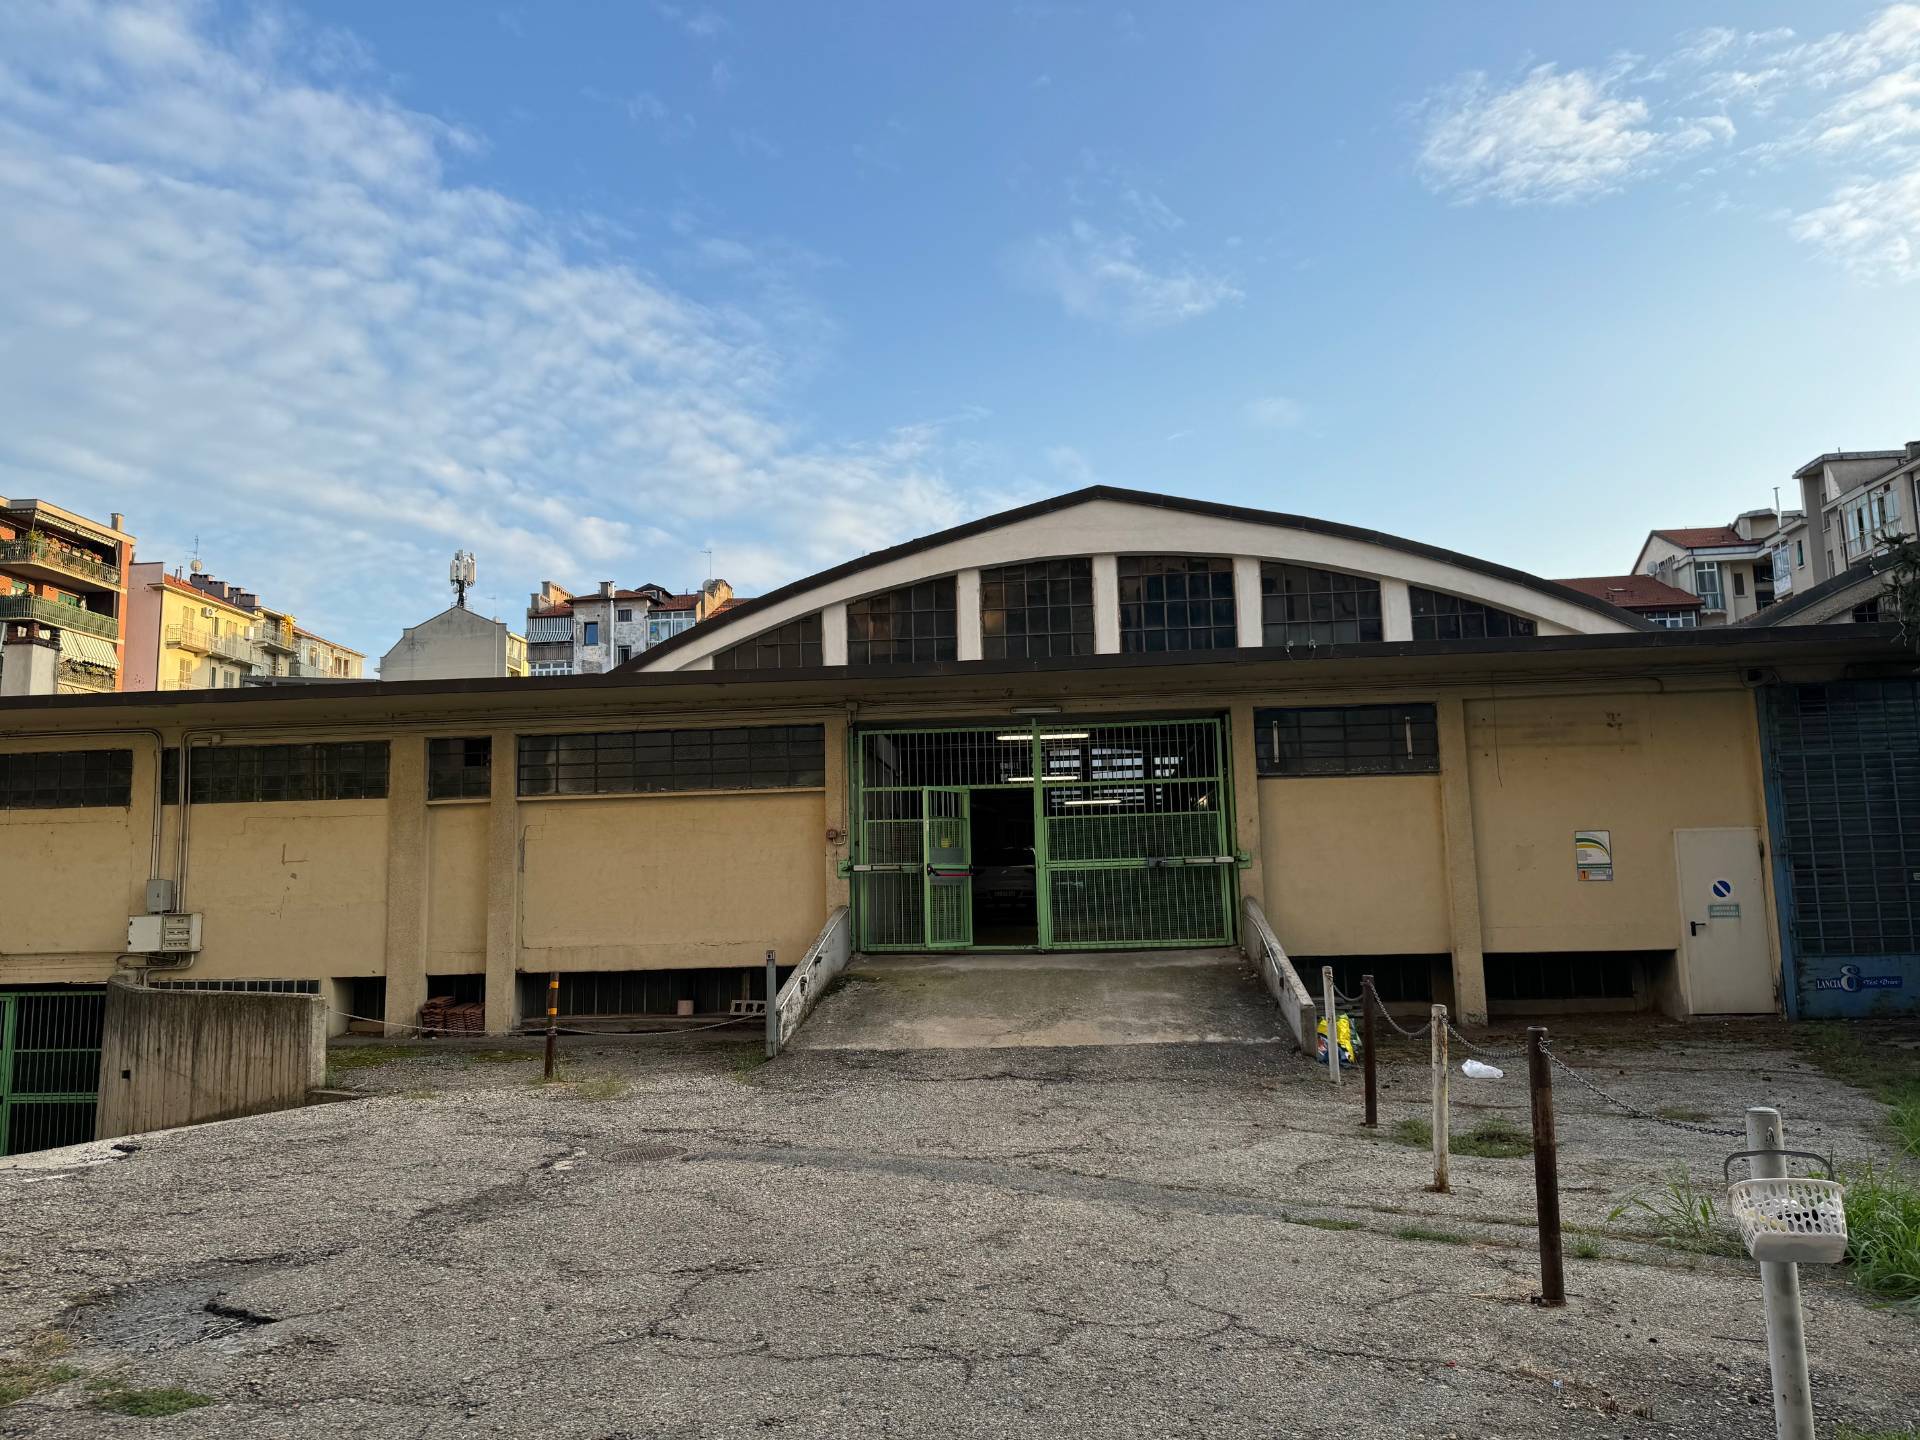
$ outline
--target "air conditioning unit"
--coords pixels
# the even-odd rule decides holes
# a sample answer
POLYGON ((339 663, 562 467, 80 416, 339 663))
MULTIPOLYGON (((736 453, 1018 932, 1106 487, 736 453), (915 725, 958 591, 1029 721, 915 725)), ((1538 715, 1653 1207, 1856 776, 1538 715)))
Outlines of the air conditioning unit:
POLYGON ((128 919, 126 951, 131 954, 180 955, 197 953, 201 949, 202 913, 196 912, 137 915, 128 919))
POLYGON ((211 606, 203 606, 200 610, 201 617, 210 619, 214 617, 216 612, 211 606))

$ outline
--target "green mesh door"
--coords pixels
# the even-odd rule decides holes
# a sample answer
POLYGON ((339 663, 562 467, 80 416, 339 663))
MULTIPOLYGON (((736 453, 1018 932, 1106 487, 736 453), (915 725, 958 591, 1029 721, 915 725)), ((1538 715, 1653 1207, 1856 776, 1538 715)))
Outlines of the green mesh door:
POLYGON ((1222 724, 1214 719, 1043 727, 1036 742, 1045 841, 1042 885, 1045 897, 1043 942, 1057 948, 1083 948, 1214 945, 1228 943, 1233 935, 1234 859, 1228 841, 1227 789, 1222 724))
POLYGON ((926 868, 926 916, 925 931, 927 948, 964 948, 972 944, 972 882, 968 791, 964 789, 930 789, 923 792, 926 868))
POLYGON ((935 728, 862 728, 854 737, 851 762, 857 830, 853 870, 861 947, 868 950, 962 949, 972 944, 971 816, 977 791, 1018 791, 1033 807, 1033 894, 1039 948, 1068 949, 1219 945, 1233 939, 1235 899, 1223 723, 1213 719, 1092 723, 1024 718, 1005 722, 935 728))
POLYGON ((104 989, 72 987, 34 991, 0 992, 0 1155, 11 1155, 89 1141, 94 1135, 105 1003, 104 989))

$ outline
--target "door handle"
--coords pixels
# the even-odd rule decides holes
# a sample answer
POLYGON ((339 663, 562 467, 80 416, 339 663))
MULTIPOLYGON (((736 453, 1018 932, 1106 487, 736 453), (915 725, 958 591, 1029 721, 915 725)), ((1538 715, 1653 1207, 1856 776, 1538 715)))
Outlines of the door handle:
POLYGON ((1708 922, 1693 920, 1689 920, 1689 932, 1690 936, 1696 935, 1706 926, 1708 922))

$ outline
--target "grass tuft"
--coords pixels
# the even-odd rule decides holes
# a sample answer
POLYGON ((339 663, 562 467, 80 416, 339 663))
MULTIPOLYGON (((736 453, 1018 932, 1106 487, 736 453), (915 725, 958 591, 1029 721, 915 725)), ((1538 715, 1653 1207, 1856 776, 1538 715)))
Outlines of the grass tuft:
POLYGON ((1602 1252, 1597 1243, 1590 1239, 1583 1238, 1575 1242, 1571 1252, 1574 1258, 1584 1260, 1594 1260, 1601 1258, 1602 1252))
MULTIPOLYGON (((1532 1154, 1532 1142, 1529 1133, 1499 1117, 1489 1117, 1476 1122, 1471 1129, 1451 1133, 1449 1146, 1451 1154, 1482 1158, 1515 1158, 1532 1154)), ((1410 1116, 1395 1123, 1388 1135, 1394 1142, 1414 1148, 1425 1149, 1432 1147, 1432 1132, 1430 1120, 1410 1116)))
POLYGON ((197 1392, 169 1387, 145 1389, 125 1386, 111 1376, 89 1382, 88 1388, 92 1393, 91 1403, 95 1408, 117 1414, 142 1418, 158 1418, 213 1404, 213 1397, 197 1392))
POLYGON ((1897 1429, 1862 1430, 1842 1423, 1834 1432, 1833 1440, 1920 1440, 1920 1426, 1908 1426, 1897 1429))
POLYGON ((1850 1022, 1828 1021, 1800 1026, 1798 1037, 1802 1051, 1812 1063, 1829 1075, 1869 1093, 1889 1107, 1888 1123, 1901 1149, 1909 1156, 1920 1158, 1920 1053, 1886 1045, 1869 1046, 1850 1022))
POLYGON ((1362 1222, 1344 1219, 1311 1217, 1301 1217, 1294 1222, 1312 1228, 1329 1231, 1351 1231, 1363 1228, 1362 1222))
POLYGON ((0 1362, 0 1406, 7 1406, 77 1378, 81 1372, 72 1366, 33 1362, 0 1362))
POLYGON ((401 1044, 362 1044, 335 1047, 330 1050, 328 1056, 329 1077, 354 1071, 379 1067, 398 1060, 418 1058, 434 1052, 428 1046, 401 1044))
POLYGON ((1844 1181, 1848 1235, 1847 1260, 1856 1283, 1867 1293, 1900 1307, 1920 1311, 1920 1188, 1904 1175, 1867 1166, 1844 1181))
POLYGON ((612 1075, 597 1075, 578 1081, 574 1086, 574 1093, 578 1098, 592 1102, 606 1102, 618 1100, 627 1095, 631 1087, 627 1079, 612 1075))
POLYGON ((1707 1123, 1713 1118, 1708 1112, 1693 1106, 1658 1106, 1653 1113, 1665 1120, 1694 1123, 1707 1123))
POLYGON ((1396 1229, 1393 1233, 1394 1238, 1407 1241, 1421 1241, 1454 1245, 1465 1245, 1471 1243, 1472 1237, 1454 1232, 1438 1230, 1416 1225, 1411 1225, 1396 1229))
POLYGON ((1636 1190, 1608 1213, 1610 1223, 1626 1219, 1639 1225, 1644 1232, 1676 1247, 1714 1254, 1745 1255, 1744 1246, 1723 1222, 1716 1198, 1717 1188, 1698 1184, 1684 1166, 1674 1166, 1661 1183, 1636 1190))

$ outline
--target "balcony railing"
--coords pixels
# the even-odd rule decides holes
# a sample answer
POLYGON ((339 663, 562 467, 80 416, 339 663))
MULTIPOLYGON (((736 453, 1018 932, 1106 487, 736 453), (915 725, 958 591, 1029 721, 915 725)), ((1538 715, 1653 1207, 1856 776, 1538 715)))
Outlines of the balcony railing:
POLYGON ((260 663, 259 647, 249 638, 235 634, 221 633, 210 636, 210 646, 213 653, 235 662, 252 666, 260 663))
POLYGON ((292 653, 297 649, 293 626, 287 625, 263 624, 260 631, 259 644, 265 648, 292 653))
POLYGON ((168 625, 164 631, 164 643, 168 646, 203 653, 209 650, 211 637, 208 633, 191 626, 179 625, 168 625))
POLYGON ((22 537, 7 541, 0 541, 0 565, 37 566, 111 587, 119 588, 122 579, 121 572, 115 567, 82 552, 52 543, 44 538, 22 537))
POLYGON ((116 687, 116 676, 112 670, 102 666, 87 664, 75 664, 63 660, 58 667, 58 683, 63 689, 93 692, 112 692, 116 687))
POLYGON ((116 617, 26 594, 0 596, 0 621, 36 621, 56 630, 70 630, 113 640, 118 640, 119 628, 116 617))

